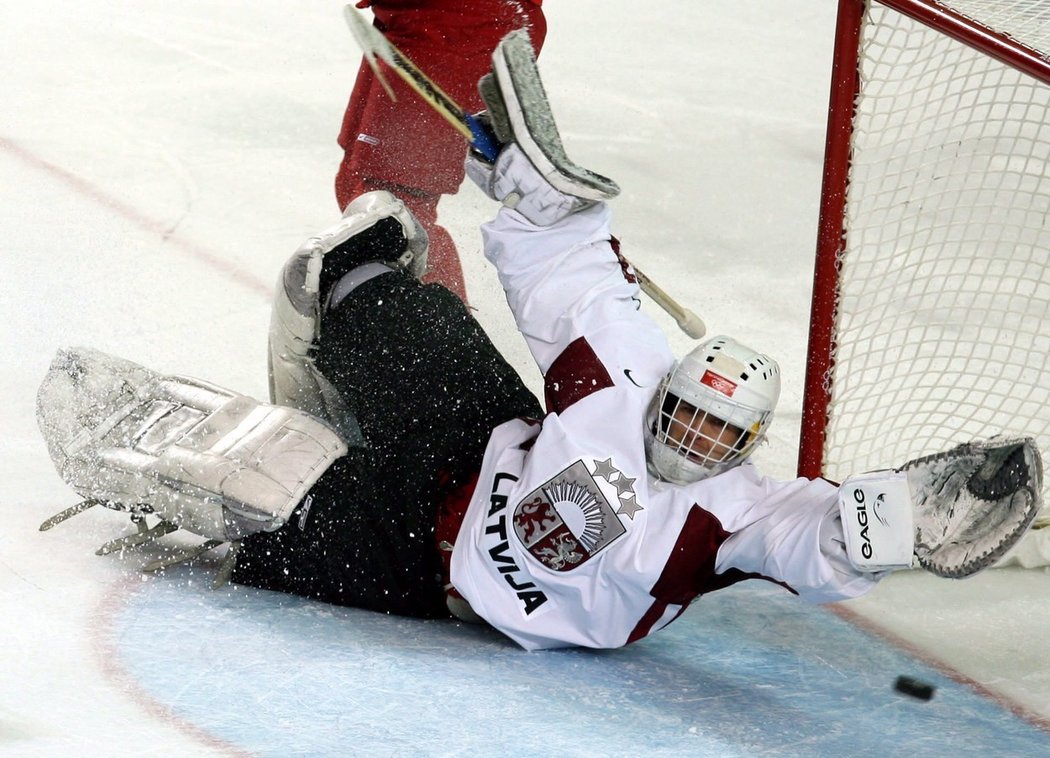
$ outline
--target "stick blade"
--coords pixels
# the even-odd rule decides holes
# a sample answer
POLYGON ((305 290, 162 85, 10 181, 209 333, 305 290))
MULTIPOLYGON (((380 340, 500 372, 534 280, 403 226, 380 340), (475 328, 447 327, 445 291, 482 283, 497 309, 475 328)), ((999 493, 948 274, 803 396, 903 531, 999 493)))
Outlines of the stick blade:
POLYGON ((344 17, 353 37, 361 49, 365 60, 392 101, 398 101, 394 91, 377 63, 377 56, 389 65, 394 66, 394 57, 392 49, 389 43, 374 27, 367 23, 357 9, 352 5, 345 5, 344 10, 344 17))

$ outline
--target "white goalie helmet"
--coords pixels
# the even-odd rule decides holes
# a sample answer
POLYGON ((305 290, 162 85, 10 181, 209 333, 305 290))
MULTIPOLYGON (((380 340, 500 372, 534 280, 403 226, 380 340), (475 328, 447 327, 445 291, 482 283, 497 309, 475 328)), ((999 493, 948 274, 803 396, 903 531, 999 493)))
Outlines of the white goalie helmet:
POLYGON ((651 424, 646 440, 649 465, 660 478, 676 484, 688 484, 725 471, 743 462, 765 436, 780 394, 780 370, 775 360, 728 337, 718 336, 703 343, 682 358, 661 384, 651 410, 651 424))

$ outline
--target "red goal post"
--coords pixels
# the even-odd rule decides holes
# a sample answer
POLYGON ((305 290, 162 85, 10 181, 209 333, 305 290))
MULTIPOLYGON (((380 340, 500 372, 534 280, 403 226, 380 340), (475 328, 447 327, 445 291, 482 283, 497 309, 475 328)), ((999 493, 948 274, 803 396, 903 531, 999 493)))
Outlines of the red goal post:
POLYGON ((966 440, 1004 433, 1036 436, 1045 459, 1050 450, 1050 0, 839 0, 798 471, 800 475, 840 480, 852 473, 890 467, 966 440))

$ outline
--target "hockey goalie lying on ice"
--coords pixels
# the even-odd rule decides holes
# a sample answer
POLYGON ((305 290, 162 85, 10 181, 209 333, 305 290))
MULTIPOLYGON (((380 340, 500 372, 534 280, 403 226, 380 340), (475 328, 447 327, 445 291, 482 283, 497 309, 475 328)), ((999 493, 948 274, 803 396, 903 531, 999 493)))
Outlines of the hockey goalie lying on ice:
POLYGON ((1041 506, 1041 460, 1032 439, 1020 438, 975 442, 886 471, 860 474, 837 486, 824 480, 775 481, 761 475, 748 460, 769 429, 781 386, 776 361, 726 336, 707 340, 676 362, 662 333, 638 308, 639 286, 612 239, 608 204, 616 185, 568 163, 551 145, 557 134, 530 131, 513 78, 504 73, 490 110, 505 144, 494 163, 471 154, 467 173, 503 207, 482 229, 486 257, 496 266, 516 321, 545 379, 545 408, 533 397, 457 297, 442 287, 418 281, 426 266, 426 236, 401 201, 385 191, 368 193, 351 202, 340 222, 307 241, 289 260, 279 278, 270 333, 271 404, 203 382, 160 373, 87 348, 60 351, 39 390, 38 419, 57 470, 85 501, 45 523, 45 528, 95 503, 130 513, 140 530, 103 547, 103 552, 146 541, 179 528, 207 538, 200 548, 156 562, 161 566, 229 542, 221 574, 235 582, 389 613, 487 622, 527 649, 567 646, 616 647, 665 627, 702 595, 751 577, 777 581, 810 602, 826 602, 862 595, 893 569, 916 565, 944 577, 966 577, 990 565, 1023 535, 1041 506))

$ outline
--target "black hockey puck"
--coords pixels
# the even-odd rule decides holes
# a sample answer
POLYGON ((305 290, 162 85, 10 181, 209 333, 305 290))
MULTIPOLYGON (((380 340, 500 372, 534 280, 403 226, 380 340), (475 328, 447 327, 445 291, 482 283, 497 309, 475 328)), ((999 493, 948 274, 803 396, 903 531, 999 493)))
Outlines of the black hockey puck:
POLYGON ((935 691, 935 687, 929 683, 913 677, 901 675, 897 677, 893 688, 898 692, 923 701, 928 701, 932 698, 935 691))

